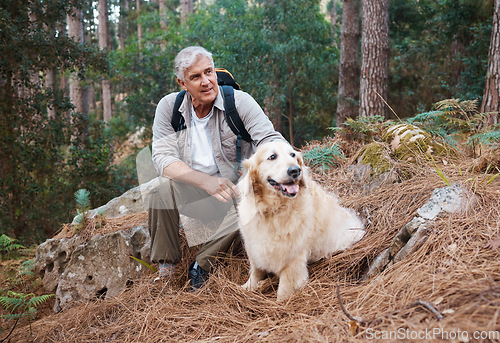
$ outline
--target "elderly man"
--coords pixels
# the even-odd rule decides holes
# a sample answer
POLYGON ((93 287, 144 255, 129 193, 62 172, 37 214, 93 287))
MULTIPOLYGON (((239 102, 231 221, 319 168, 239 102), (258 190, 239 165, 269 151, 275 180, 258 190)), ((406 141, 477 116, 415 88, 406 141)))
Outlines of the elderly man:
MULTIPOLYGON (((179 109, 186 125, 186 129, 176 132, 171 122, 177 93, 170 94, 161 99, 157 107, 153 127, 153 140, 152 151, 153 161, 160 180, 160 186, 153 192, 149 206, 149 219, 148 224, 151 237, 151 258, 153 262, 159 262, 159 277, 167 277, 171 275, 181 258, 179 235, 179 212, 187 216, 204 220, 223 219, 215 234, 202 245, 196 258, 189 268, 189 276, 191 284, 194 289, 201 287, 214 267, 218 255, 229 252, 232 247, 240 242, 235 200, 239 195, 236 183, 239 176, 235 173, 236 155, 236 136, 227 124, 225 113, 225 105, 218 82, 211 53, 201 47, 188 47, 179 52, 174 61, 175 74, 179 84, 186 92, 179 109)), ((245 127, 252 139, 252 143, 242 142, 241 151, 242 158, 248 158, 253 152, 255 147, 265 142, 284 139, 273 127, 271 122, 254 99, 248 94, 239 90, 234 90, 234 100, 237 111, 245 127)))

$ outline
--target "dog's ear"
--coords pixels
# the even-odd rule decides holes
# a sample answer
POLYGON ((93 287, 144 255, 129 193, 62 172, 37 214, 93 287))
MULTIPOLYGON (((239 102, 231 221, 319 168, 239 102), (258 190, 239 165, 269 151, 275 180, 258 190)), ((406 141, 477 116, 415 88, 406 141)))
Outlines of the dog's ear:
POLYGON ((252 181, 250 178, 250 172, 254 163, 252 158, 245 160, 242 163, 243 171, 243 175, 239 182, 238 183, 238 187, 242 196, 247 196, 251 195, 250 192, 254 193, 253 192, 252 185, 252 181))
POLYGON ((309 186, 309 182, 311 177, 310 170, 304 163, 304 161, 302 155, 299 153, 297 153, 297 158, 298 164, 302 171, 302 175, 303 175, 300 182, 301 186, 306 188, 309 186))

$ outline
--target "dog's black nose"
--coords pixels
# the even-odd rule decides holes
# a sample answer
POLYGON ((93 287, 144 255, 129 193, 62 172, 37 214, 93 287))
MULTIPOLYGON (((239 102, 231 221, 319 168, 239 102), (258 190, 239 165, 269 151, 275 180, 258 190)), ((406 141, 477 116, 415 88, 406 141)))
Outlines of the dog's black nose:
POLYGON ((288 175, 295 179, 299 177, 301 174, 301 168, 298 166, 290 166, 287 171, 288 175))

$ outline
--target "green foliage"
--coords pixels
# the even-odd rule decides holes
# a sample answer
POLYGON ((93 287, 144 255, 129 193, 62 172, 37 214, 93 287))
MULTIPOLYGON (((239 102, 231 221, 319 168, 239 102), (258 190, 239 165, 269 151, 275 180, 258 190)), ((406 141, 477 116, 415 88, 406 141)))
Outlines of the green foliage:
POLYGON ((392 123, 389 121, 385 121, 383 116, 361 116, 355 119, 347 118, 342 128, 334 127, 330 127, 329 129, 337 133, 339 133, 348 137, 351 139, 355 139, 366 143, 370 142, 374 140, 379 140, 385 127, 389 126, 392 123))
POLYGON ((475 133, 469 137, 469 142, 477 142, 487 147, 493 146, 494 147, 500 147, 500 124, 494 124, 496 125, 487 126, 483 131, 475 133))
POLYGON ((28 319, 30 326, 30 332, 31 330, 31 322, 35 317, 38 311, 37 307, 51 299, 55 294, 36 296, 32 293, 28 294, 20 293, 12 291, 8 291, 6 296, 0 296, 0 304, 7 310, 12 313, 8 315, 3 315, 2 317, 10 320, 24 318, 28 319))
POLYGON ((332 168, 337 164, 339 159, 346 159, 339 145, 335 143, 328 145, 314 147, 314 148, 303 153, 303 157, 306 162, 313 168, 319 169, 321 172, 325 172, 332 168))
POLYGON ((88 212, 91 208, 90 201, 90 192, 85 189, 80 189, 75 192, 75 197, 77 216, 77 222, 78 230, 82 229, 85 225, 85 220, 88 212))
POLYGON ((140 19, 146 33, 140 49, 135 37, 131 38, 124 50, 112 52, 111 58, 116 68, 115 78, 119 91, 127 94, 127 117, 134 125, 151 127, 156 105, 164 95, 179 90, 173 71, 173 61, 176 54, 187 45, 201 45, 213 53, 216 66, 230 70, 244 90, 252 95, 266 110, 278 130, 289 136, 289 121, 293 124, 292 134, 298 142, 326 135, 325 129, 331 122, 331 108, 335 108, 335 94, 331 94, 336 85, 338 53, 329 24, 320 11, 319 0, 304 0, 282 1, 271 4, 251 4, 243 0, 220 0, 191 15, 184 25, 179 24, 174 12, 168 12, 167 29, 161 28, 157 12, 143 12, 140 19))
MULTIPOLYGON (((66 19, 66 14, 70 12, 70 2, 52 0, 28 2, 17 0, 3 1, 0 6, 0 77, 1 81, 0 94, 0 208, 0 234, 6 234, 27 244, 41 241, 55 232, 63 222, 71 220, 71 200, 73 191, 89 180, 104 191, 96 197, 96 203, 107 202, 117 189, 126 187, 126 182, 121 181, 122 175, 116 173, 117 178, 102 177, 103 172, 110 172, 111 151, 104 141, 99 139, 99 130, 80 130, 78 120, 69 117, 73 107, 62 89, 45 87, 47 81, 41 77, 49 70, 64 71, 77 70, 82 77, 90 68, 95 72, 106 72, 107 62, 105 55, 94 45, 76 43, 70 38, 55 31, 66 19), (76 132, 83 133, 77 137, 82 144, 72 145, 72 135, 76 132), (55 110, 55 116, 49 118, 47 111, 48 106, 55 110), (106 159, 100 154, 106 150, 108 154, 106 159), (108 182, 114 182, 109 188, 108 182)), ((56 73, 55 84, 59 84, 61 75, 56 73)))
POLYGON ((485 73, 487 67, 493 9, 493 0, 480 1, 468 0, 390 0, 389 7, 391 48, 390 75, 390 93, 388 101, 398 114, 404 117, 430 108, 432 104, 440 100, 455 97, 469 99, 481 97, 484 89, 485 73))
POLYGON ((17 244, 15 239, 10 237, 3 233, 0 237, 0 256, 2 259, 6 258, 10 258, 12 257, 12 253, 16 251, 17 250, 25 248, 24 246, 18 243, 17 244))
POLYGON ((473 154, 476 154, 477 146, 482 145, 487 147, 498 144, 500 140, 500 131, 498 125, 489 126, 485 124, 487 120, 487 114, 478 112, 478 99, 462 101, 458 99, 447 99, 438 102, 434 105, 435 111, 421 113, 407 120, 410 123, 417 125, 434 136, 438 136, 453 146, 458 147, 459 142, 466 141, 473 154))
POLYGON ((20 277, 27 276, 29 276, 34 277, 35 275, 34 271, 35 265, 35 259, 31 259, 22 263, 18 274, 19 274, 20 277))

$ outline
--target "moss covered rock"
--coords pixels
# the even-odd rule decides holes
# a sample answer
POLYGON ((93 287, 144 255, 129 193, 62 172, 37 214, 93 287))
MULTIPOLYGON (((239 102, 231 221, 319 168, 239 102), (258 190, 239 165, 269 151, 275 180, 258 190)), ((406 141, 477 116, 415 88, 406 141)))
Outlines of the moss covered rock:
POLYGON ((395 163, 391 158, 389 144, 378 142, 373 142, 366 145, 356 154, 356 160, 357 164, 350 166, 350 170, 353 174, 355 181, 363 183, 363 193, 368 194, 374 190, 397 181, 398 179, 398 175, 394 168, 395 163))
POLYGON ((443 156, 448 155, 452 151, 451 147, 435 141, 429 133, 414 125, 408 124, 399 124, 388 127, 384 132, 382 137, 385 142, 389 144, 393 155, 397 160, 415 161, 417 156, 422 156, 422 154, 437 156, 443 156))
POLYGON ((390 150, 386 144, 379 142, 373 142, 366 145, 358 152, 356 159, 358 164, 369 165, 371 168, 371 176, 379 175, 389 171, 393 169, 393 162, 389 154, 390 150))

